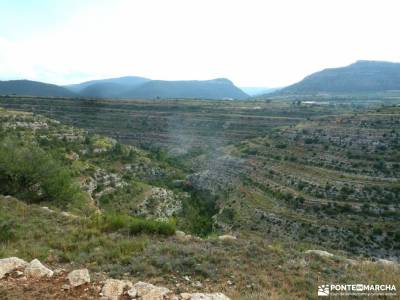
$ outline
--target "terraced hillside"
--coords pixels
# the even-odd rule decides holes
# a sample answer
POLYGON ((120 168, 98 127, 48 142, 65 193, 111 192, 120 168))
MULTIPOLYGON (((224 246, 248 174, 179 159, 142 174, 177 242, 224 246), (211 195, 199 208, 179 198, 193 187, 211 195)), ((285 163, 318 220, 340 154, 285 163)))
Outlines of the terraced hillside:
MULTIPOLYGON (((16 99, 2 98, 2 105, 54 115, 58 120, 22 111, 0 110, 0 193, 12 196, 0 197, 1 257, 16 255, 27 260, 38 258, 53 266, 86 266, 100 277, 103 271, 113 277, 146 280, 166 286, 177 293, 184 291, 222 291, 234 299, 297 298, 313 298, 318 284, 329 282, 398 282, 400 247, 399 184, 399 137, 400 107, 373 108, 344 105, 309 106, 294 103, 168 102, 79 102, 74 107, 73 100, 22 98, 16 99), (196 133, 191 137, 204 147, 172 156, 174 148, 180 145, 168 135, 170 128, 155 125, 164 121, 167 115, 192 126, 181 128, 180 133, 196 133), (136 134, 156 143, 160 137, 166 137, 159 150, 146 150, 119 142, 119 126, 130 120, 127 116, 135 113, 136 134), (138 119, 151 116, 154 123, 139 125, 138 119), (81 128, 63 124, 60 120, 82 125, 81 128), (304 251, 322 249, 336 254, 332 256, 319 251, 304 251), (212 143, 220 136, 226 137, 221 143, 212 143), (109 132, 114 137, 107 137, 99 132, 109 132), (93 115, 85 105, 93 105, 93 115)), ((14 289, 0 288, 0 295, 13 295, 14 289)), ((130 144, 142 144, 131 135, 130 144)), ((120 131, 129 134, 133 131, 122 126, 120 131)))
MULTIPOLYGON (((348 114, 316 118, 312 121, 300 122, 296 126, 285 128, 262 137, 248 140, 230 149, 231 154, 242 159, 244 165, 240 177, 241 186, 240 205, 248 206, 248 228, 278 236, 287 235, 291 238, 318 243, 332 248, 343 249, 352 253, 375 256, 400 257, 400 233, 399 229, 400 215, 400 147, 400 107, 390 107, 371 111, 360 114, 348 114)), ((237 223, 243 226, 243 220, 239 219, 237 223)))
MULTIPOLYGON (((399 108, 395 106, 377 109, 346 104, 312 105, 295 102, 242 102, 148 101, 131 102, 119 101, 86 101, 61 99, 57 100, 32 98, 2 98, 1 102, 4 106, 40 112, 89 130, 114 137, 121 141, 152 149, 150 158, 165 160, 182 169, 176 172, 151 170, 157 174, 180 174, 174 182, 170 179, 168 186, 182 189, 193 188, 197 191, 211 192, 211 206, 206 206, 208 218, 212 217, 214 229, 233 230, 244 228, 263 233, 296 238, 355 253, 382 257, 399 256, 399 232, 397 228, 399 217, 399 108)), ((130 176, 129 164, 122 167, 121 178, 130 176)), ((115 206, 116 200, 113 192, 112 197, 101 202, 115 206)), ((121 207, 131 207, 132 203, 124 202, 121 207)))
POLYGON ((71 125, 86 129, 93 132, 116 138, 120 141, 142 147, 167 149, 176 154, 185 154, 192 151, 213 150, 219 147, 238 142, 245 139, 264 135, 270 132, 272 128, 283 126, 294 125, 310 117, 328 114, 335 114, 349 110, 360 111, 360 107, 347 104, 308 107, 307 105, 295 105, 291 102, 239 101, 194 101, 184 100, 124 101, 117 100, 105 101, 74 99, 54 99, 23 97, 0 97, 0 106, 12 109, 39 113, 71 125))
MULTIPOLYGON (((80 207, 100 209, 108 206, 109 199, 114 199, 112 211, 123 209, 115 204, 129 193, 129 207, 124 207, 127 213, 134 208, 138 215, 148 201, 159 200, 151 209, 156 209, 164 200, 168 199, 169 204, 183 200, 187 195, 178 191, 174 192, 160 187, 183 177, 180 170, 155 159, 147 152, 132 146, 123 145, 111 138, 89 133, 85 130, 62 124, 58 121, 29 113, 0 110, 1 133, 0 158, 1 167, 0 186, 1 193, 13 195, 33 203, 42 202, 73 210, 81 214, 85 212, 80 207), (73 198, 80 198, 80 203, 73 203, 73 198), (56 193, 55 189, 60 189, 65 193, 56 193), (77 197, 81 190, 85 197, 77 197)), ((170 207, 169 215, 158 215, 154 217, 167 220, 182 208, 180 204, 175 207, 170 207)), ((152 210, 147 208, 147 213, 151 214, 152 210)))

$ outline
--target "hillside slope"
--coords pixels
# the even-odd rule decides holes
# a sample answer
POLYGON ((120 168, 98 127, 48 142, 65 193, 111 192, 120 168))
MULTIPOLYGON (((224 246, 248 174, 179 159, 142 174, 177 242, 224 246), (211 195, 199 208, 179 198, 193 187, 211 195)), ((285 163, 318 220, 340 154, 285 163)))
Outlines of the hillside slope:
MULTIPOLYGON (((61 213, 35 205, 29 205, 14 198, 0 195, 0 220, 2 225, 1 238, 8 237, 0 251, 0 262, 3 257, 17 256, 29 262, 33 259, 38 259, 47 267, 55 271, 52 277, 33 278, 19 275, 14 268, 0 280, 0 298, 33 300, 40 299, 131 299, 126 292, 119 298, 104 297, 104 283, 108 277, 135 282, 144 281, 170 289, 173 293, 181 294, 180 300, 208 299, 218 300, 227 298, 185 297, 180 293, 209 293, 222 292, 234 300, 297 299, 312 299, 316 297, 318 285, 328 282, 362 282, 378 284, 400 284, 400 269, 398 264, 385 261, 375 262, 363 259, 355 260, 321 251, 306 251, 290 243, 283 243, 246 236, 233 240, 223 240, 214 238, 202 239, 176 236, 166 237, 146 235, 127 235, 122 231, 104 231, 89 219, 80 219, 66 216, 61 213), (71 286, 67 278, 68 271, 89 268, 91 283, 76 287, 71 286), (5 228, 9 234, 5 234, 5 228)), ((24 273, 23 267, 16 270, 24 273)), ((142 298, 144 299, 163 299, 159 298, 142 298)))
POLYGON ((306 77, 301 81, 285 88, 277 92, 279 94, 294 94, 321 93, 325 92, 332 93, 352 93, 375 92, 394 90, 400 90, 400 63, 396 63, 376 61, 358 61, 346 67, 326 69, 312 74, 306 77))
POLYGON ((11 80, 9 81, 0 81, 0 95, 9 95, 13 94, 18 95, 41 96, 58 97, 72 97, 77 95, 70 91, 65 88, 52 84, 44 83, 35 81, 25 80, 11 80))

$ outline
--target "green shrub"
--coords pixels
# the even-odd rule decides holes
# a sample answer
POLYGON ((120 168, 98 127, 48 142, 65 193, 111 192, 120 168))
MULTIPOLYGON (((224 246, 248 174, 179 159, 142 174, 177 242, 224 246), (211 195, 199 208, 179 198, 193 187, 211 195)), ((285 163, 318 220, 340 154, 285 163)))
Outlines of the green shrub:
POLYGON ((7 137, 0 142, 0 193, 9 194, 30 202, 50 201, 60 206, 66 206, 74 204, 81 203, 85 200, 84 195, 77 184, 74 180, 68 168, 62 165, 62 163, 54 158, 35 144, 25 144, 18 142, 16 138, 11 137, 7 137))
POLYGON ((195 234, 199 236, 206 236, 213 231, 213 224, 214 222, 212 217, 218 212, 217 205, 217 196, 212 195, 206 192, 197 190, 189 190, 191 193, 191 197, 183 201, 183 211, 182 215, 185 217, 181 220, 182 224, 179 225, 185 230, 195 234))
POLYGON ((144 233, 149 234, 156 234, 169 236, 174 234, 176 230, 176 226, 173 221, 167 222, 138 218, 120 214, 107 214, 96 218, 95 222, 96 226, 97 226, 103 231, 108 232, 119 231, 123 231, 129 234, 135 235, 144 233))
POLYGON ((15 233, 17 229, 17 225, 18 226, 15 221, 9 220, 0 219, 0 242, 6 242, 11 240, 15 238, 15 233))

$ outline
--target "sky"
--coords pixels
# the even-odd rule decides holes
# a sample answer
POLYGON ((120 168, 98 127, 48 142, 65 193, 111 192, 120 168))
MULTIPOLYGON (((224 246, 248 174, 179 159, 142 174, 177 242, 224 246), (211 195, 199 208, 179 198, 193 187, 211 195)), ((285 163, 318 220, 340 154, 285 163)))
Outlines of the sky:
POLYGON ((400 17, 400 1, 396 0, 233 0, 38 0, 0 0, 0 80, 27 79, 60 84, 76 83, 93 79, 133 75, 166 80, 200 80, 224 77, 230 79, 238 86, 256 86, 281 87, 298 81, 311 73, 325 68, 345 66, 358 60, 380 60, 400 62, 400 17))

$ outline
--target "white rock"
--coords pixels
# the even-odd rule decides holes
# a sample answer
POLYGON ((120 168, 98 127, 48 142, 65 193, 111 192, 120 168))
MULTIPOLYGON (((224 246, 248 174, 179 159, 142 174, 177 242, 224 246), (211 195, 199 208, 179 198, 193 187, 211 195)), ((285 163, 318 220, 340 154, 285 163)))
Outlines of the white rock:
POLYGON ((180 238, 184 238, 186 236, 185 232, 178 230, 175 232, 176 237, 180 238))
POLYGON ((377 262, 384 265, 395 265, 398 264, 394 261, 385 259, 378 259, 378 261, 377 262))
POLYGON ((137 296, 142 297, 139 299, 144 300, 163 300, 166 295, 171 292, 168 288, 155 286, 149 283, 143 282, 138 282, 133 286, 137 291, 137 296))
POLYGON ((125 280, 107 279, 102 289, 102 295, 108 299, 112 300, 116 300, 120 297, 119 296, 123 294, 125 288, 132 288, 132 283, 129 281, 125 280))
POLYGON ((230 298, 221 293, 195 293, 191 294, 187 293, 182 293, 181 296, 182 300, 230 300, 230 298))
POLYGON ((187 293, 181 293, 180 296, 181 300, 190 300, 192 295, 193 294, 187 293))
POLYGON ((218 237, 218 239, 223 241, 230 240, 236 240, 237 238, 235 236, 231 235, 226 234, 228 235, 222 235, 218 237))
POLYGON ((137 296, 137 292, 136 288, 133 287, 131 288, 127 291, 128 296, 130 296, 132 298, 136 298, 137 296))
POLYGON ((322 257, 331 257, 335 256, 333 254, 323 250, 308 250, 304 252, 307 254, 315 254, 322 257))
POLYGON ((72 287, 76 287, 90 282, 90 277, 88 269, 77 269, 79 270, 74 270, 68 274, 67 279, 68 277, 69 282, 72 287))
POLYGON ((33 259, 25 269, 24 274, 28 277, 38 278, 45 277, 52 277, 53 275, 53 271, 44 266, 38 259, 33 259))
POLYGON ((55 212, 47 207, 41 207, 42 210, 49 213, 53 213, 55 212))
POLYGON ((0 279, 4 277, 7 274, 14 271, 15 270, 21 268, 25 268, 28 264, 27 262, 23 260, 16 257, 9 257, 11 258, 6 258, 0 259, 0 279))
POLYGON ((77 216, 67 212, 64 211, 60 213, 61 215, 67 218, 78 218, 77 216))
POLYGON ((62 268, 58 268, 53 271, 54 273, 54 275, 60 275, 66 272, 66 270, 62 268))
POLYGON ((194 281, 196 282, 192 283, 192 286, 201 288, 203 285, 200 281, 194 281))

